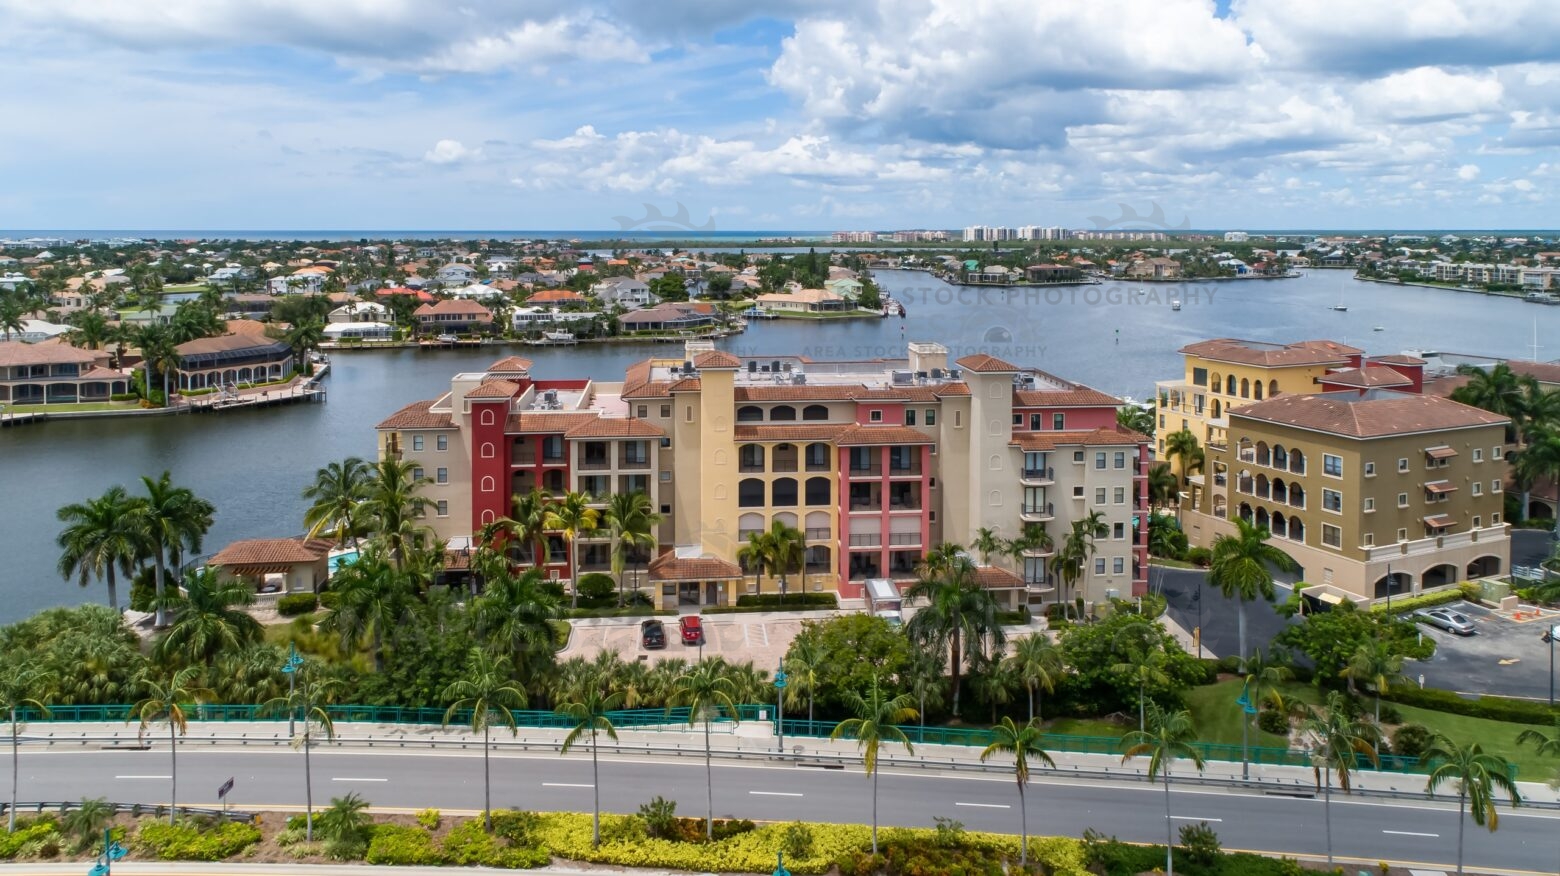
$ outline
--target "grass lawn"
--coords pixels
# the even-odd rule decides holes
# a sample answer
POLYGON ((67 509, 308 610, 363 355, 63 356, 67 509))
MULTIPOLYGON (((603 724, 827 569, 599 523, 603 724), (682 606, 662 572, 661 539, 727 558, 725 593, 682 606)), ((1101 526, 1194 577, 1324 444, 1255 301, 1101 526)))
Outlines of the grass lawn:
MULTIPOLYGON (((1192 716, 1198 740, 1206 742, 1240 745, 1242 739, 1241 720, 1244 714, 1235 703, 1243 687, 1239 680, 1231 679, 1210 685, 1195 687, 1188 691, 1185 698, 1192 716)), ((1286 737, 1263 732, 1253 725, 1250 730, 1249 744, 1255 747, 1287 748, 1289 744, 1286 737)))
POLYGON ((1396 705, 1405 723, 1418 723, 1459 743, 1479 742, 1485 752, 1503 757, 1518 766, 1520 779, 1527 781, 1547 781, 1555 776, 1560 760, 1554 757, 1536 755, 1534 745, 1518 746, 1515 741, 1519 733, 1531 727, 1552 733, 1554 727, 1543 725, 1528 725, 1464 716, 1403 705, 1396 705))
POLYGON ((1180 569, 1198 569, 1200 567, 1193 563, 1185 561, 1162 557, 1151 556, 1149 560, 1150 565, 1163 566, 1161 567, 1180 569))
POLYGON ((173 294, 193 292, 200 292, 208 289, 207 284, 199 282, 195 283, 169 285, 163 286, 163 294, 173 294))
POLYGON ((61 403, 51 404, 30 404, 10 405, 3 408, 5 413, 51 413, 92 412, 135 409, 139 407, 139 401, 120 402, 61 403))
POLYGON ((1046 723, 1045 732, 1057 735, 1118 738, 1132 728, 1118 723, 1101 719, 1071 718, 1061 718, 1046 723))

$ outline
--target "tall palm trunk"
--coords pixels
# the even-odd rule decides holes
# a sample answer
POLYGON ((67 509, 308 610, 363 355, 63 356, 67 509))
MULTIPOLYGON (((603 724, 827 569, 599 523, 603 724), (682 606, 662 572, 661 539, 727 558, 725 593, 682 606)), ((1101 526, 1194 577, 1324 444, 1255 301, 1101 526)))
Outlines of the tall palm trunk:
POLYGON ((18 792, 18 774, 19 768, 18 745, 18 732, 17 709, 13 706, 9 711, 10 715, 12 746, 12 768, 10 805, 7 811, 8 817, 8 832, 15 833, 16 811, 18 792))
POLYGON ((1140 682, 1139 701, 1139 733, 1145 732, 1145 686, 1140 682))
POLYGON ((875 768, 873 772, 872 791, 872 829, 871 833, 872 845, 872 853, 875 857, 878 853, 878 772, 875 768))
POLYGON ((1027 813, 1026 800, 1023 783, 1019 783, 1019 789, 1021 820, 1021 857, 1020 861, 1021 867, 1027 867, 1027 813))
POLYGON ((707 839, 713 842, 713 784, 709 721, 707 714, 704 723, 704 733, 707 779, 707 793, 708 815, 706 825, 707 839))
POLYGON ((1173 851, 1174 847, 1173 836, 1173 824, 1171 816, 1170 791, 1170 772, 1167 766, 1163 771, 1165 795, 1165 820, 1167 837, 1166 860, 1166 870, 1167 876, 1174 876, 1173 863, 1173 851))
POLYGON ((1325 834, 1329 867, 1333 866, 1334 859, 1331 832, 1330 811, 1330 763, 1324 770, 1324 814, 1325 834))
POLYGON ((306 725, 303 744, 305 757, 306 811, 306 842, 312 842, 312 778, 310 749, 311 745, 311 734, 309 729, 306 725))
POLYGON ((163 628, 166 624, 166 612, 163 600, 164 590, 164 573, 163 566, 164 552, 162 543, 160 538, 154 541, 154 573, 156 602, 155 611, 154 628, 163 628))
POLYGON ((593 779, 592 785, 593 791, 593 847, 599 848, 600 842, 600 809, 599 786, 598 738, 594 727, 592 733, 592 743, 591 747, 593 779))
MULTIPOLYGON (((1239 651, 1238 664, 1240 673, 1245 676, 1247 654, 1246 645, 1246 600, 1242 597, 1237 599, 1238 605, 1238 643, 1239 651)), ((1242 711, 1240 716, 1242 727, 1242 780, 1249 780, 1249 717, 1241 706, 1242 711)))
POLYGON ((1466 791, 1460 791, 1459 795, 1457 873, 1461 876, 1464 872, 1464 842, 1466 798, 1466 791))
POLYGON ((177 810, 176 799, 177 777, 176 756, 177 740, 174 723, 170 719, 170 803, 169 822, 170 826, 174 825, 177 810))
POLYGON ((1026 685, 1028 696, 1028 717, 1030 722, 1033 722, 1035 718, 1035 689, 1033 685, 1026 685))
POLYGON ((119 609, 117 599, 117 594, 116 577, 113 565, 110 563, 107 569, 106 581, 110 608, 117 613, 119 609))
POLYGON ((485 721, 483 729, 484 735, 484 819, 485 830, 492 832, 491 809, 490 761, 489 728, 485 721))
POLYGON ((961 639, 961 631, 955 627, 951 637, 951 671, 952 693, 952 714, 958 717, 960 710, 961 664, 962 660, 961 639))

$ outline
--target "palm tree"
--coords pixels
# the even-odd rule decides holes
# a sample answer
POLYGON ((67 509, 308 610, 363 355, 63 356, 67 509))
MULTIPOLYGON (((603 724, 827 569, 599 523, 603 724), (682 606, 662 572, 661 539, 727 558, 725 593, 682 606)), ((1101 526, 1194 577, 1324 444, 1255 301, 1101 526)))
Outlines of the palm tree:
POLYGON ((972 661, 970 681, 978 697, 990 707, 992 724, 996 722, 999 707, 1011 703, 1015 690, 1022 685, 1011 663, 997 656, 987 657, 981 656, 972 661))
POLYGON ((949 680, 943 673, 945 659, 940 652, 917 650, 912 652, 910 663, 901 673, 901 680, 908 694, 917 704, 918 723, 923 731, 929 706, 941 706, 949 680))
POLYGON ((527 494, 517 494, 512 497, 513 514, 511 519, 512 529, 521 542, 527 544, 533 552, 533 564, 539 568, 547 565, 547 549, 544 540, 548 511, 550 503, 547 494, 542 492, 539 487, 533 487, 527 494))
POLYGON ((544 579, 540 569, 528 569, 518 575, 511 572, 506 565, 486 581, 483 594, 472 603, 477 630, 491 646, 512 659, 519 670, 535 672, 538 657, 548 661, 554 653, 554 636, 552 622, 562 618, 565 613, 558 599, 543 588, 544 579))
MULTIPOLYGON (((652 502, 647 494, 641 491, 625 493, 615 493, 609 498, 605 516, 612 535, 612 544, 610 557, 612 574, 618 579, 620 592, 622 587, 623 576, 629 559, 655 547, 654 527, 661 523, 661 515, 653 510, 652 502)), ((634 589, 638 590, 637 575, 634 589)))
POLYGON ((598 758, 598 734, 604 734, 615 742, 619 738, 608 714, 620 707, 622 696, 620 692, 607 689, 607 679, 593 679, 596 683, 583 685, 576 700, 559 706, 556 711, 574 721, 574 725, 564 740, 561 751, 566 754, 580 739, 589 733, 593 776, 593 847, 600 846, 600 788, 598 758))
POLYGON ((168 326, 154 323, 143 326, 135 331, 134 342, 141 352, 145 366, 146 397, 150 400, 152 392, 152 374, 154 370, 161 375, 163 385, 164 405, 168 405, 168 396, 170 376, 179 366, 181 359, 175 340, 168 326))
POLYGON ((545 530, 560 533, 568 544, 568 564, 572 606, 577 608, 579 595, 578 564, 578 539, 595 533, 599 527, 599 512, 590 506, 594 500, 589 493, 570 491, 560 501, 549 505, 543 524, 545 530))
POLYGON ((18 660, 10 660, 0 667, 0 708, 7 712, 11 728, 12 774, 10 804, 7 809, 8 819, 7 831, 14 833, 15 829, 19 768, 18 750, 19 742, 19 711, 26 708, 34 709, 45 718, 50 716, 49 710, 42 701, 42 693, 46 686, 46 677, 43 670, 29 666, 18 660))
POLYGON ((514 736, 517 724, 512 710, 526 706, 526 695, 511 679, 509 661, 503 656, 493 657, 479 647, 472 647, 469 652, 464 675, 449 685, 442 694, 443 699, 452 701, 444 716, 443 723, 446 728, 461 709, 469 709, 469 720, 472 733, 481 732, 483 737, 484 795, 484 823, 486 831, 492 831, 489 757, 490 753, 489 732, 494 719, 508 727, 514 736))
POLYGON ((167 605, 176 609, 175 620, 163 632, 154 646, 153 655, 160 661, 190 665, 200 663, 209 668, 220 653, 238 651, 263 639, 263 626, 244 608, 255 603, 255 594, 251 587, 238 579, 223 578, 216 569, 207 567, 186 572, 181 595, 178 590, 164 598, 167 605))
POLYGON ((1185 710, 1170 712, 1155 704, 1148 710, 1148 731, 1131 731, 1124 740, 1128 746, 1122 762, 1144 755, 1149 755, 1148 776, 1151 782, 1158 775, 1164 779, 1165 821, 1167 841, 1166 856, 1166 876, 1174 876, 1172 851, 1174 847, 1173 828, 1170 805, 1170 780, 1172 764, 1179 759, 1190 760, 1200 773, 1204 764, 1203 756, 1194 745, 1195 732, 1190 713, 1185 710))
POLYGON ((993 595, 975 582, 973 564, 956 545, 944 544, 934 549, 923 561, 916 581, 905 592, 905 601, 926 600, 906 626, 910 637, 930 649, 948 648, 953 714, 959 713, 965 641, 982 642, 989 635, 994 648, 1000 648, 1005 638, 997 618, 999 607, 993 595))
POLYGON ((138 738, 143 739, 149 726, 156 721, 167 721, 170 737, 170 800, 169 823, 174 824, 177 807, 176 803, 177 769, 176 760, 177 736, 187 733, 186 705, 207 701, 212 696, 210 691, 196 683, 200 671, 198 667, 186 667, 166 676, 160 676, 150 671, 143 673, 138 682, 145 692, 145 696, 132 706, 128 720, 139 720, 138 738))
POLYGON ((1027 867, 1027 813, 1025 795, 1025 788, 1030 776, 1029 762, 1032 758, 1054 769, 1055 763, 1043 746, 1043 732, 1033 719, 1020 727, 1009 717, 1004 717, 1001 723, 991 728, 995 739, 981 752, 980 759, 983 763, 994 755, 999 753, 1013 756, 1021 811, 1021 867, 1027 867))
POLYGON ((368 490, 362 508, 377 540, 388 550, 397 569, 402 568, 409 552, 421 544, 427 529, 417 522, 434 501, 419 494, 420 488, 433 482, 430 478, 416 476, 416 465, 408 461, 385 459, 371 466, 368 490))
POLYGON ((1281 685, 1295 677, 1291 667, 1263 653, 1260 649, 1254 649, 1245 662, 1243 679, 1245 691, 1251 704, 1258 706, 1266 704, 1282 713, 1287 711, 1281 685))
POLYGON ((311 751, 315 725, 328 742, 335 739, 334 724, 326 705, 334 699, 340 688, 340 681, 322 676, 320 665, 314 661, 304 660, 295 670, 293 687, 287 694, 269 700, 262 707, 269 711, 285 711, 292 720, 295 716, 293 745, 304 752, 306 803, 306 841, 312 842, 314 826, 312 795, 311 751), (300 725, 302 730, 301 736, 296 733, 300 725))
POLYGON ((713 840, 713 782, 710 735, 710 723, 724 712, 735 722, 737 718, 734 698, 735 686, 722 661, 704 660, 694 664, 689 670, 674 680, 669 705, 680 705, 688 708, 688 721, 690 725, 702 719, 704 726, 704 737, 706 761, 708 817, 706 823, 707 839, 713 840))
POLYGON ((1097 511, 1091 511, 1085 518, 1073 521, 1067 535, 1052 562, 1053 569, 1063 585, 1061 599, 1070 614, 1071 608, 1071 588, 1081 577, 1086 577, 1090 562, 1097 549, 1096 538, 1103 525, 1103 515, 1097 511))
POLYGON ((1151 509, 1159 509, 1168 505, 1176 496, 1179 484, 1178 480, 1172 471, 1169 462, 1155 462, 1150 466, 1147 477, 1147 488, 1150 501, 1151 509))
POLYGON ((140 478, 147 494, 137 500, 134 507, 139 527, 146 532, 153 564, 157 602, 154 626, 160 629, 166 625, 166 608, 164 596, 165 563, 186 547, 193 552, 199 552, 204 535, 210 528, 215 509, 212 504, 198 497, 188 488, 175 486, 166 470, 156 481, 146 476, 140 478))
POLYGON ((314 539, 327 531, 333 531, 338 545, 345 545, 349 536, 355 539, 361 527, 362 504, 368 495, 370 466, 359 457, 350 457, 339 462, 332 462, 317 470, 314 483, 304 489, 302 496, 314 502, 305 513, 304 522, 309 527, 308 536, 314 539))
POLYGON ((1368 684, 1375 695, 1375 721, 1380 724, 1381 696, 1392 684, 1403 680, 1403 656, 1393 653, 1386 643, 1377 638, 1361 643, 1340 675, 1348 679, 1351 687, 1360 682, 1368 684))
POLYGON ((107 585, 109 606, 118 612, 116 574, 130 575, 132 562, 147 550, 147 538, 133 502, 121 486, 111 487, 100 497, 60 508, 56 516, 67 525, 58 537, 57 544, 62 550, 58 568, 63 578, 77 576, 80 586, 85 587, 91 577, 102 577, 107 585))
POLYGON ((1181 485, 1188 483, 1187 478, 1194 470, 1201 470, 1205 459, 1205 452, 1194 434, 1185 428, 1171 433, 1165 439, 1165 458, 1179 461, 1182 475, 1181 485))
POLYGON ((913 754, 912 744, 898 725, 917 716, 910 697, 905 694, 891 696, 882 688, 879 677, 875 674, 865 697, 852 690, 843 691, 844 702, 854 715, 838 724, 829 739, 854 738, 864 753, 864 770, 872 779, 872 854, 878 854, 877 832, 878 754, 883 744, 903 744, 908 754, 913 754))
POLYGON ((1135 405, 1127 405, 1117 409, 1116 422, 1120 428, 1145 435, 1154 435, 1156 420, 1155 410, 1151 407, 1146 407, 1135 405))
POLYGON ((1052 639, 1043 632, 1019 639, 1014 645, 1013 653, 1009 658, 1018 678, 1027 691, 1030 722, 1041 718, 1041 709, 1037 708, 1037 692, 1042 690, 1047 693, 1054 692, 1055 683, 1066 669, 1063 654, 1052 639))
POLYGON ((757 583, 761 592, 761 577, 766 572, 779 577, 779 590, 782 601, 787 590, 788 574, 801 570, 805 554, 805 538, 802 532, 779 521, 773 521, 769 530, 759 533, 750 534, 748 543, 738 550, 739 560, 754 570, 757 583))
POLYGON ((1451 398, 1455 401, 1511 418, 1514 426, 1519 426, 1525 409, 1526 383, 1532 379, 1516 374, 1507 363, 1499 363, 1489 370, 1466 364, 1458 366, 1457 373, 1468 378, 1468 382, 1451 393, 1451 398))
MULTIPOLYGON (((1516 477, 1523 485, 1524 507, 1526 505, 1532 484, 1537 480, 1546 477, 1560 481, 1560 431, 1552 425, 1534 426, 1528 444, 1514 454, 1516 458, 1512 464, 1516 477)), ((1554 532, 1560 538, 1560 514, 1557 514, 1554 532)))
POLYGON ((990 555, 1000 552, 1002 540, 992 528, 982 527, 977 530, 974 538, 969 546, 979 554, 981 566, 986 566, 990 565, 990 555))
POLYGON ((73 328, 66 336, 73 346, 96 350, 102 347, 110 337, 110 329, 107 318, 100 312, 93 310, 83 310, 72 314, 68 321, 73 328))
POLYGON ((384 638, 404 618, 411 596, 412 586, 410 577, 388 562, 379 548, 371 547, 361 554, 357 561, 341 568, 331 582, 332 591, 337 594, 337 603, 319 625, 320 631, 337 635, 344 651, 356 651, 365 636, 372 637, 371 656, 376 673, 383 670, 384 638))
POLYGON ((1127 676, 1138 688, 1139 710, 1139 732, 1146 731, 1146 688, 1150 685, 1163 685, 1171 683, 1166 669, 1168 661, 1165 654, 1161 649, 1135 653, 1128 652, 1128 660, 1112 665, 1112 672, 1127 676))
POLYGON ((1475 741, 1461 746, 1444 735, 1438 734, 1420 761, 1431 768, 1427 780, 1427 792, 1433 793, 1437 787, 1449 781, 1455 783, 1458 791, 1459 817, 1457 874, 1463 873, 1465 813, 1470 815, 1475 825, 1486 826, 1491 833, 1498 829, 1497 796, 1501 792, 1507 795, 1513 807, 1521 806, 1520 793, 1511 776, 1511 765, 1505 758, 1484 752, 1481 745, 1475 741))
MULTIPOLYGON (((1249 652, 1246 646, 1246 604, 1260 597, 1270 601, 1274 598, 1274 582, 1271 567, 1290 572, 1298 567, 1290 556, 1269 543, 1270 534, 1267 529, 1237 518, 1234 522, 1238 528, 1234 535, 1219 535, 1213 543, 1208 582, 1220 589, 1226 598, 1235 598, 1238 603, 1238 644, 1242 674, 1246 656, 1249 652)), ((1243 778, 1249 778, 1249 746, 1243 741, 1242 752, 1243 778)))
POLYGON ((316 349, 325 338, 323 322, 317 319, 310 319, 296 325, 286 333, 285 342, 293 351, 297 368, 303 371, 306 358, 311 350, 316 349))
POLYGON ((1341 789, 1347 794, 1351 793, 1350 775, 1362 756, 1374 766, 1379 764, 1376 741, 1379 737, 1379 726, 1350 719, 1348 705, 1341 692, 1333 691, 1328 696, 1325 715, 1307 708, 1301 731, 1311 737, 1314 743, 1310 757, 1317 783, 1324 791, 1325 832, 1329 866, 1333 865, 1330 812, 1332 774, 1336 771, 1341 789))
POLYGON ((809 722, 814 721, 814 699, 819 686, 820 675, 827 669, 826 656, 817 639, 808 635, 795 639, 785 658, 787 681, 785 692, 786 705, 794 709, 798 707, 805 695, 809 722))

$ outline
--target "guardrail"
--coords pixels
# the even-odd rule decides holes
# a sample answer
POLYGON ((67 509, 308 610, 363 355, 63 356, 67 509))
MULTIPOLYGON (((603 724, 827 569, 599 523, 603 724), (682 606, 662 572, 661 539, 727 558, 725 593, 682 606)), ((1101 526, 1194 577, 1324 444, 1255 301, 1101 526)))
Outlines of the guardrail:
MULTIPOLYGON (((183 806, 177 806, 175 812, 182 815, 215 818, 244 823, 253 823, 257 814, 246 811, 183 806)), ((64 815, 71 810, 82 808, 83 801, 17 802, 16 813, 30 812, 41 814, 48 812, 64 815)), ((110 802, 106 804, 117 813, 128 813, 136 816, 145 815, 165 816, 169 813, 167 805, 157 805, 110 802)), ((0 801, 0 817, 6 816, 9 809, 9 801, 0 801)))
MULTIPOLYGON (((441 708, 352 705, 326 706, 326 713, 336 722, 420 725, 445 725, 446 710, 441 708)), ((127 723, 133 720, 131 704, 52 706, 46 718, 37 708, 18 709, 18 720, 32 722, 45 721, 67 723, 127 723)), ((190 720, 198 722, 286 722, 288 712, 250 704, 197 704, 187 708, 190 720)), ((607 714, 617 728, 636 729, 661 725, 688 724, 689 710, 685 708, 619 710, 607 714)), ((543 710, 517 710, 512 713, 518 726, 530 728, 570 729, 575 722, 566 716, 543 710)), ((768 708, 762 705, 741 705, 737 710, 738 721, 756 721, 768 708)), ((449 725, 470 725, 471 710, 458 710, 449 716, 449 725)))

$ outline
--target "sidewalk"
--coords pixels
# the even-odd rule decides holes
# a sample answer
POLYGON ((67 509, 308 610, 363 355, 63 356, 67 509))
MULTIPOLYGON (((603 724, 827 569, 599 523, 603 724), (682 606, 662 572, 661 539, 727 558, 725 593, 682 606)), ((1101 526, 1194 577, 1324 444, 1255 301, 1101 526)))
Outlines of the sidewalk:
MULTIPOLYGON (((336 741, 316 743, 315 750, 377 748, 481 751, 481 738, 455 727, 336 723, 336 741)), ((42 747, 71 750, 164 749, 167 736, 153 731, 139 741, 135 725, 33 722, 24 728, 23 745, 32 751, 42 747)), ((617 744, 602 743, 602 749, 620 755, 674 759, 704 755, 703 727, 671 722, 658 728, 620 729, 617 744)), ((924 744, 907 754, 901 746, 885 746, 880 758, 885 767, 894 770, 972 771, 1006 775, 1011 768, 1002 761, 979 762, 980 747, 924 744)), ((224 750, 289 744, 286 722, 191 722, 188 734, 179 740, 181 749, 221 746, 224 750)), ((1145 781, 1147 758, 1139 758, 1123 763, 1119 755, 1053 752, 1056 770, 1034 770, 1038 777, 1074 777, 1096 781, 1145 781)), ((712 752, 718 758, 776 760, 781 756, 771 721, 750 721, 738 724, 723 722, 712 725, 712 752)), ((859 769, 860 753, 854 741, 788 736, 784 741, 784 759, 810 765, 824 762, 859 769)), ((1247 786, 1269 794, 1319 794, 1311 768, 1253 764, 1247 786)), ((1363 770, 1353 773, 1352 784, 1356 792, 1412 796, 1425 794, 1424 775, 1363 770)), ((495 732, 492 738, 495 754, 558 749, 568 730, 524 727, 513 737, 495 732)), ((1241 785, 1241 763, 1209 760, 1199 775, 1188 761, 1178 761, 1172 769, 1172 781, 1241 785)), ((1560 793, 1543 782, 1519 782, 1524 802, 1560 805, 1560 793)), ((1456 799, 1447 792, 1439 796, 1449 801, 1456 799)))

